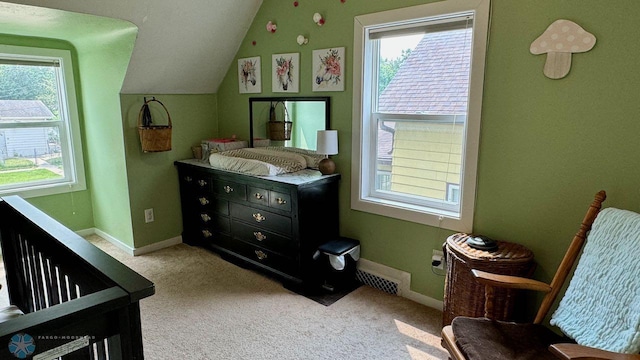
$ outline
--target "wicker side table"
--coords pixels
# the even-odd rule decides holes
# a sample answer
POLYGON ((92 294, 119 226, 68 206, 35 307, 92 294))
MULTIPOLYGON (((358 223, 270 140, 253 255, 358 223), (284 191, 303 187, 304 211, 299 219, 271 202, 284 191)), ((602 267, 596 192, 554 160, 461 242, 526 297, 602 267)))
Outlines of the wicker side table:
MULTIPOLYGON (((447 271, 445 282, 443 317, 443 326, 449 325, 455 316, 484 317, 485 292, 484 287, 473 278, 471 268, 504 275, 521 276, 530 276, 533 272, 535 265, 532 252, 523 246, 509 242, 497 241, 499 247, 493 251, 477 250, 464 243, 470 235, 462 233, 458 233, 447 238, 445 247, 447 271)), ((517 291, 496 288, 494 292, 494 312, 491 317, 498 320, 512 320, 517 291)))

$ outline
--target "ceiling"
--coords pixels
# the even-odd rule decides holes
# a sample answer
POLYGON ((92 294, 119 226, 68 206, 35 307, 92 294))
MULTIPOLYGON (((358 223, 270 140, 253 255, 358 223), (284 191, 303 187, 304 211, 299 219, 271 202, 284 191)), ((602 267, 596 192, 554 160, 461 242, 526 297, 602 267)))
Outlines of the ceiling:
POLYGON ((186 1, 164 0, 110 0, 106 1, 86 0, 2 0, 11 3, 37 6, 126 20, 135 24, 139 29, 138 35, 122 89, 122 93, 139 94, 195 94, 216 93, 235 55, 263 0, 192 0, 186 1))

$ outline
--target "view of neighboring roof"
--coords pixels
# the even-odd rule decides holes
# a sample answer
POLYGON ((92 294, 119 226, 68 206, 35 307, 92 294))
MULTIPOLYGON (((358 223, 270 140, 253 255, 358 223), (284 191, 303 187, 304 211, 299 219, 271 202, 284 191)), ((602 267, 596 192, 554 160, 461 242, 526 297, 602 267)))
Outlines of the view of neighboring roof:
POLYGON ((34 120, 53 119, 54 115, 41 100, 0 100, 0 121, 5 120, 34 120))
MULTIPOLYGON (((396 74, 379 97, 378 107, 380 112, 441 115, 466 114, 469 85, 471 29, 461 29, 459 30, 434 32, 425 34, 422 39, 400 67, 396 74)), ((377 156, 379 161, 390 161, 392 156, 393 142, 393 130, 387 131, 378 131, 378 152, 377 156)), ((396 126, 394 122, 387 122, 386 126, 392 129, 396 126)))
POLYGON ((467 112, 468 82, 470 67, 470 53, 471 29, 461 29, 457 30, 426 33, 422 39, 404 62, 393 79, 379 97, 379 108, 380 112, 438 114, 463 114, 467 112))

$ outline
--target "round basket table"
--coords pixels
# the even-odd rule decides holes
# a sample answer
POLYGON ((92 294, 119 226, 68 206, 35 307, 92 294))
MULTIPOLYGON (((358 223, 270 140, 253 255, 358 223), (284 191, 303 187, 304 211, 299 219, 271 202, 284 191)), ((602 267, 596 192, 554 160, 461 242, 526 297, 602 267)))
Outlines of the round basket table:
MULTIPOLYGON (((484 285, 478 284, 470 270, 474 269, 504 275, 521 276, 528 277, 532 275, 535 265, 532 251, 521 245, 497 240, 498 249, 491 251, 481 250, 470 247, 466 242, 470 234, 458 233, 447 238, 445 245, 446 262, 447 268, 445 283, 443 315, 443 326, 449 325, 455 316, 484 317, 485 292, 484 285)), ((489 317, 496 320, 513 320, 515 299, 519 291, 496 288, 494 292, 493 313, 489 317)))

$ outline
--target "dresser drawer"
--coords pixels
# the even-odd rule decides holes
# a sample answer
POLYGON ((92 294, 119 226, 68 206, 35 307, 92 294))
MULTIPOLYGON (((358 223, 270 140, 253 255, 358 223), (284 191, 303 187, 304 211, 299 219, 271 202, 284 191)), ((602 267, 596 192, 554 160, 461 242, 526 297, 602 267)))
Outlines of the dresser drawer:
POLYGON ((293 276, 297 276, 297 261, 295 257, 291 258, 274 252, 268 249, 238 240, 235 239, 231 240, 222 236, 218 242, 219 245, 232 251, 240 256, 265 266, 293 276))
POLYGON ((197 244, 201 245, 213 243, 217 242, 221 237, 229 238, 228 233, 223 233, 214 228, 208 227, 197 227, 199 228, 194 228, 189 231, 190 236, 195 240, 197 244))
POLYGON ((252 208, 235 203, 231 203, 230 208, 231 216, 234 218, 267 230, 270 230, 285 235, 292 235, 292 221, 289 217, 272 213, 267 211, 252 208))
POLYGON ((281 210, 291 212, 291 196, 288 194, 274 191, 270 191, 269 200, 269 206, 272 208, 281 210))
POLYGON ((231 200, 242 201, 246 201, 246 195, 247 191, 245 185, 231 181, 229 181, 222 179, 216 179, 213 183, 212 189, 214 193, 223 198, 231 200))
POLYGON ((198 213, 204 212, 208 212, 217 213, 225 215, 229 215, 229 210, 228 201, 221 199, 216 198, 210 194, 203 193, 201 194, 194 194, 190 196, 190 201, 198 213))
POLYGON ((257 245, 281 254, 290 255, 294 255, 297 251, 297 245, 291 238, 279 235, 252 225, 247 224, 235 221, 231 222, 231 230, 233 235, 239 239, 252 244, 257 245))
POLYGON ((253 187, 248 187, 248 195, 247 200, 254 204, 259 204, 276 209, 288 212, 291 212, 291 197, 289 194, 280 192, 267 190, 262 188, 251 186, 253 187))
POLYGON ((218 232, 230 233, 230 222, 228 217, 221 216, 214 214, 206 212, 199 212, 196 216, 200 228, 205 229, 213 230, 218 232))
POLYGON ((201 192, 209 192, 211 189, 211 184, 212 182, 211 177, 206 174, 198 173, 187 172, 180 175, 180 181, 184 188, 192 191, 201 192))
POLYGON ((265 207, 269 205, 269 191, 258 187, 249 186, 248 189, 248 195, 247 200, 254 204, 259 204, 265 206, 265 207))

